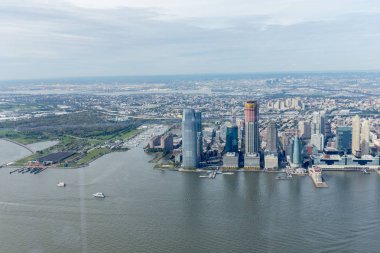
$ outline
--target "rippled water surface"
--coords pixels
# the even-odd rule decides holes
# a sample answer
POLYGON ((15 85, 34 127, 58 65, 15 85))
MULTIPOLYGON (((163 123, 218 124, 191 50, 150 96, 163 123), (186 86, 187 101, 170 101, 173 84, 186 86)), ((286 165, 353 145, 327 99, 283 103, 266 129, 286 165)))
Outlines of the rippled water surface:
POLYGON ((233 175, 218 175, 215 180, 202 179, 195 173, 185 173, 154 170, 149 157, 140 148, 123 153, 112 153, 92 163, 89 167, 76 170, 51 169, 37 175, 9 173, 10 169, 0 169, 0 252, 46 252, 50 253, 93 252, 103 253, 114 252, 378 252, 380 227, 380 175, 375 174, 365 175, 358 173, 327 173, 328 189, 315 189, 309 177, 296 177, 292 180, 275 180, 276 174, 254 173, 241 173, 233 175), (104 192, 108 197, 104 199, 93 199, 92 194, 99 191, 104 192), (65 181, 68 187, 62 188, 56 186, 57 181, 65 181))

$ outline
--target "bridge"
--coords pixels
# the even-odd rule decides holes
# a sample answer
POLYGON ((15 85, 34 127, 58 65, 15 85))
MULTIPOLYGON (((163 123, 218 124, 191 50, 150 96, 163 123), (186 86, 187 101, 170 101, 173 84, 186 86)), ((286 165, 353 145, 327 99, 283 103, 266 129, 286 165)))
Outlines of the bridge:
POLYGON ((23 144, 13 140, 6 138, 0 138, 3 140, 13 143, 26 149, 29 151, 33 154, 36 152, 29 147, 23 144))

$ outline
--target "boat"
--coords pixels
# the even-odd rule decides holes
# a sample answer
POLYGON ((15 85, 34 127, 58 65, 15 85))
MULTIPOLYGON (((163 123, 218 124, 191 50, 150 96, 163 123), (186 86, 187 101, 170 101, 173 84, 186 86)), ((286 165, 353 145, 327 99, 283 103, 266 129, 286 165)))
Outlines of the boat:
POLYGON ((204 175, 200 175, 199 178, 208 178, 210 176, 204 175))
POLYGON ((64 187, 67 185, 63 182, 60 182, 56 185, 59 187, 64 187))
POLYGON ((96 193, 92 195, 95 197, 98 198, 105 198, 105 195, 103 193, 99 192, 96 193))
POLYGON ((236 173, 233 172, 224 172, 223 175, 232 175, 236 173))
POLYGON ((279 176, 276 177, 276 180, 287 180, 288 178, 284 176, 279 175, 279 176))
POLYGON ((366 169, 362 169, 361 172, 363 174, 370 174, 370 172, 366 169))

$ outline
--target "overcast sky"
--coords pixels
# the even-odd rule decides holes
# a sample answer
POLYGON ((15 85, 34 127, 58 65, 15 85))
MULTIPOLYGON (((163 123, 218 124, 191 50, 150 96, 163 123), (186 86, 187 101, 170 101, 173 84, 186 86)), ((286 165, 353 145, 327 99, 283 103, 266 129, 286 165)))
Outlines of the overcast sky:
POLYGON ((380 70, 380 1, 370 0, 51 0, 0 0, 0 79, 11 79, 88 76, 210 73, 262 72, 281 71, 315 71, 380 70))

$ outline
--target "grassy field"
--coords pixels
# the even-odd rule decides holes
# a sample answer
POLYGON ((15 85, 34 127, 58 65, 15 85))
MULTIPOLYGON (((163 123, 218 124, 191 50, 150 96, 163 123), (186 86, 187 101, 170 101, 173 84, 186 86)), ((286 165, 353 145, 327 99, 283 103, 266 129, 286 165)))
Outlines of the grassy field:
POLYGON ((82 165, 87 164, 92 161, 102 156, 111 152, 112 151, 108 148, 95 148, 89 152, 83 157, 79 160, 75 162, 78 165, 82 165))
MULTIPOLYGON (((67 166, 72 167, 76 167, 88 164, 90 162, 113 151, 107 147, 100 148, 99 146, 117 140, 126 140, 138 134, 142 130, 135 129, 129 130, 120 131, 118 134, 109 135, 105 135, 88 138, 79 137, 70 135, 58 136, 54 137, 59 140, 59 144, 39 152, 23 158, 15 162, 15 165, 20 166, 25 165, 28 161, 37 160, 42 157, 51 153, 62 151, 76 151, 79 153, 58 165, 56 166, 62 167, 67 166), (90 150, 82 157, 81 152, 87 152, 84 150, 90 150)), ((12 130, 0 129, 0 136, 7 136, 6 138, 18 141, 25 144, 32 143, 34 139, 26 136, 19 132, 12 130)), ((37 141, 41 141, 39 138, 37 141)))
POLYGON ((11 129, 0 129, 0 138, 7 138, 23 144, 29 144, 37 142, 49 140, 50 139, 48 136, 40 135, 32 135, 27 133, 21 132, 11 129))

